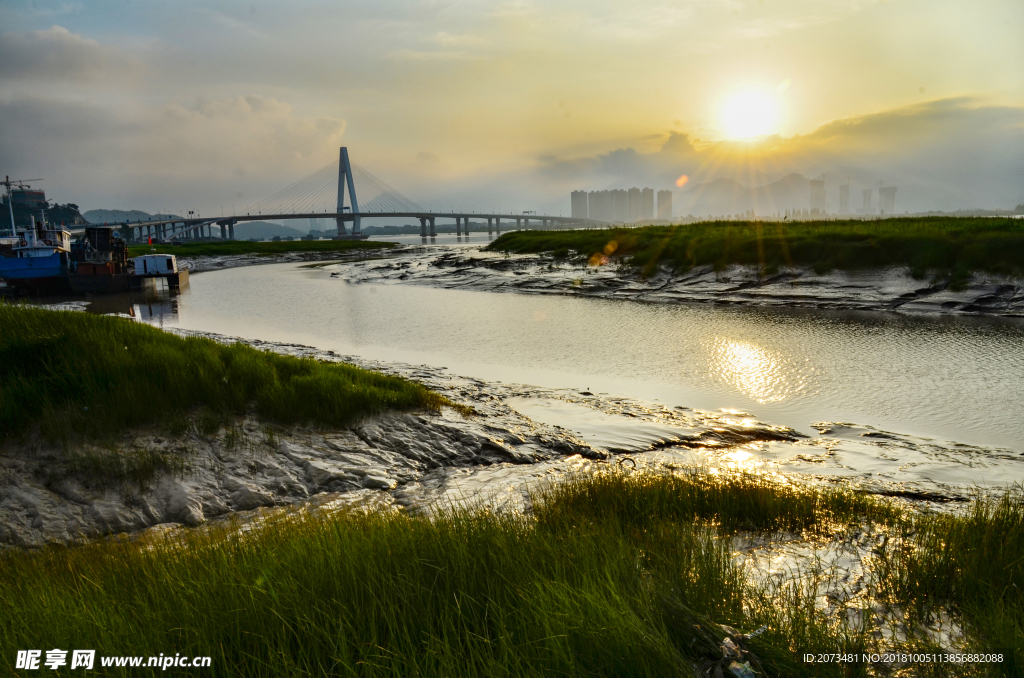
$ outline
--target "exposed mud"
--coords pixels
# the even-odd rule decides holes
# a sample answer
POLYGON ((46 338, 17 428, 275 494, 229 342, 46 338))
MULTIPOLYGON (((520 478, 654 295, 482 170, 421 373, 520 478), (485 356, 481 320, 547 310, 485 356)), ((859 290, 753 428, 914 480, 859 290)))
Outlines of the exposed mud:
POLYGON ((386 247, 375 249, 357 249, 345 251, 333 251, 293 252, 274 254, 209 255, 177 258, 179 267, 189 269, 191 274, 237 267, 276 263, 329 262, 344 262, 378 258, 389 255, 393 251, 386 247))
POLYGON ((834 271, 820 274, 809 268, 788 268, 768 277, 759 276, 756 267, 736 265, 717 272, 707 265, 676 274, 663 269, 646 278, 631 268, 611 264, 594 268, 583 262, 569 262, 542 255, 507 255, 462 247, 409 247, 392 250, 392 257, 355 263, 334 274, 352 283, 411 283, 450 288, 542 294, 569 295, 659 303, 698 302, 736 305, 924 313, 946 313, 1024 317, 1024 281, 979 273, 973 274, 963 289, 952 290, 948 278, 931 281, 915 279, 907 269, 894 268, 859 272, 834 271))
POLYGON ((844 481, 871 492, 932 503, 963 501, 984 486, 997 487, 1014 475, 1024 459, 1018 453, 920 439, 848 424, 820 423, 818 437, 807 437, 789 428, 767 425, 739 411, 710 412, 643 403, 606 394, 493 383, 450 375, 445 369, 367 361, 302 346, 253 342, 256 346, 288 354, 340 360, 418 380, 456 401, 472 405, 479 414, 467 419, 452 411, 386 414, 346 430, 270 427, 249 415, 215 432, 203 434, 195 423, 172 435, 165 426, 139 430, 107 446, 82 446, 68 451, 36 439, 8 442, 0 451, 0 544, 25 547, 141 530, 170 523, 196 525, 212 519, 263 508, 329 501, 371 501, 425 511, 439 503, 485 503, 497 510, 527 511, 530 490, 596 464, 673 469, 697 466, 803 477, 814 482, 844 481))

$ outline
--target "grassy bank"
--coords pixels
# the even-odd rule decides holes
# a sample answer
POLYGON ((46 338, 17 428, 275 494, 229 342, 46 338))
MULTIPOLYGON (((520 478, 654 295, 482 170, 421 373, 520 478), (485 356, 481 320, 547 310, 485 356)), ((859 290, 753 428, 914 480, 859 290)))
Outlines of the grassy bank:
POLYGON ((133 245, 129 247, 129 256, 133 257, 154 253, 173 254, 180 257, 239 255, 245 254, 268 255, 303 252, 333 252, 342 253, 357 250, 379 250, 394 247, 395 243, 363 241, 329 240, 301 241, 262 242, 236 241, 183 243, 179 245, 158 244, 154 245, 133 245))
POLYGON ((1024 220, 1014 219, 933 217, 871 221, 749 222, 707 222, 683 225, 567 231, 526 231, 506 233, 489 245, 490 250, 514 253, 551 253, 558 257, 580 256, 597 263, 604 257, 621 258, 625 263, 649 273, 660 265, 681 271, 710 264, 718 269, 734 264, 758 266, 768 275, 783 266, 807 266, 822 272, 833 269, 857 270, 897 266, 909 267, 915 275, 941 274, 960 279, 974 271, 1024 276, 1024 220))
MULTIPOLYGON (((971 652, 1004 652, 1003 663, 967 667, 929 663, 901 675, 1020 675, 1024 647, 1019 625, 1022 607, 1019 592, 978 599, 974 577, 998 571, 997 584, 1021 584, 1022 510, 1019 500, 984 504, 965 517, 902 516, 892 505, 840 490, 811 490, 772 485, 751 477, 637 475, 583 476, 534 498, 538 508, 532 516, 496 515, 485 510, 452 511, 430 518, 394 513, 341 513, 326 517, 290 516, 250 531, 183 531, 168 541, 111 542, 0 555, 0 644, 7 648, 95 648, 100 655, 178 653, 213 657, 206 676, 693 676, 695 664, 713 669, 727 625, 745 632, 768 627, 746 643, 760 676, 875 676, 867 663, 803 663, 803 653, 873 652, 881 646, 870 630, 818 606, 811 581, 780 584, 754 580, 732 557, 727 514, 746 516, 735 526, 767 532, 786 526, 828 535, 848 525, 876 520, 911 534, 898 556, 883 546, 877 553, 886 582, 877 591, 880 600, 911 610, 918 599, 965 616, 971 652), (1001 542, 1004 548, 951 556, 930 536, 934 530, 961 531, 972 548, 980 541, 1001 542), (977 617, 991 611, 1001 605, 1003 632, 993 636, 977 617)), ((914 627, 924 613, 905 613, 910 635, 898 648, 918 651, 935 649, 914 627)))
POLYGON ((263 419, 284 423, 307 421, 340 427, 364 416, 390 409, 439 408, 452 402, 414 382, 345 365, 278 355, 239 344, 227 346, 203 338, 182 338, 131 320, 72 312, 43 310, 0 303, 0 440, 29 431, 30 426, 39 425, 41 433, 53 440, 72 440, 81 437, 105 437, 134 425, 169 420, 195 407, 204 407, 215 428, 220 415, 243 412, 252 405, 263 419))

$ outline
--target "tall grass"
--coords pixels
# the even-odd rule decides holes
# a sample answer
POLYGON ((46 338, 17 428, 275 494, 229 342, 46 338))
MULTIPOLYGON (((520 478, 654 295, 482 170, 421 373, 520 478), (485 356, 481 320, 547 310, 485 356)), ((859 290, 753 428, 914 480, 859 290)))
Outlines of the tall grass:
POLYGON ((391 409, 460 407, 420 384, 347 365, 278 355, 239 344, 227 346, 202 338, 183 338, 125 319, 0 304, 0 441, 38 425, 41 433, 53 440, 107 437, 134 425, 171 420, 193 407, 205 407, 210 414, 242 413, 252 405, 263 419, 284 423, 308 421, 341 427, 365 416, 391 409))
POLYGON ((129 255, 133 257, 155 253, 173 254, 184 257, 215 255, 219 256, 247 254, 266 255, 301 252, 344 252, 356 250, 388 249, 395 246, 395 243, 383 242, 332 240, 300 241, 261 242, 235 241, 186 243, 175 245, 164 244, 146 245, 133 245, 129 247, 129 255))
POLYGON ((1015 219, 930 217, 926 218, 900 218, 875 221, 761 222, 706 222, 682 225, 567 231, 520 231, 504 234, 487 247, 492 250, 519 253, 550 252, 563 257, 573 252, 585 257, 615 256, 649 274, 662 265, 681 271, 710 264, 718 269, 734 264, 758 266, 764 273, 772 273, 782 266, 811 266, 822 272, 833 269, 852 270, 899 266, 909 267, 918 277, 931 273, 947 274, 959 279, 973 271, 984 271, 1000 274, 1024 275, 1024 221, 1015 219))
POLYGON ((541 521, 555 521, 566 515, 586 515, 597 521, 611 520, 635 528, 659 520, 684 521, 713 521, 725 532, 747 531, 766 532, 784 531, 799 532, 807 530, 825 532, 851 525, 872 522, 892 524, 898 521, 902 513, 890 503, 844 487, 823 490, 796 484, 782 484, 777 480, 759 476, 711 475, 697 470, 674 475, 648 474, 621 475, 613 474, 571 478, 545 492, 534 504, 534 509, 541 521))
MULTIPOLYGON (((830 626, 808 597, 795 594, 783 604, 767 589, 748 578, 712 525, 672 516, 635 518, 613 508, 595 516, 575 498, 579 492, 600 489, 616 504, 622 491, 656 490, 656 480, 630 488, 629 481, 592 487, 581 479, 543 499, 544 509, 535 516, 496 515, 485 510, 448 510, 427 518, 395 512, 343 513, 321 518, 297 514, 249 531, 188 531, 168 541, 109 542, 0 556, 0 605, 10 613, 0 618, 0 643, 11 648, 95 648, 106 654, 155 655, 166 651, 214 657, 210 675, 493 676, 692 676, 696 665, 721 658, 722 623, 748 632, 768 622, 772 627, 748 643, 761 669, 771 675, 849 675, 836 665, 803 665, 797 653, 862 649, 866 638, 830 626)), ((780 500, 770 509, 783 524, 799 502, 780 500)), ((719 496, 739 499, 747 487, 737 480, 719 496)))
POLYGON ((934 514, 911 517, 904 526, 904 545, 886 549, 879 560, 880 578, 884 593, 890 600, 904 602, 914 607, 919 614, 926 614, 945 604, 959 610, 979 641, 980 650, 1002 653, 1007 657, 1004 666, 1009 675, 1024 675, 1024 488, 1018 487, 998 497, 981 498, 960 514, 934 514))
MULTIPOLYGON (((746 643, 761 676, 861 676, 886 674, 860 658, 883 647, 867 627, 842 621, 820 606, 820 591, 808 580, 779 585, 753 579, 732 557, 727 516, 758 510, 745 525, 758 531, 881 521, 905 526, 910 557, 877 572, 890 603, 912 610, 916 598, 929 595, 936 607, 962 598, 970 652, 1000 651, 1021 641, 1021 628, 995 624, 1020 619, 1020 600, 1001 596, 1004 617, 979 623, 978 588, 1020 583, 1016 531, 1005 545, 995 536, 1020 524, 1022 503, 1012 498, 979 505, 963 515, 902 515, 890 501, 858 499, 843 489, 773 486, 751 476, 596 473, 535 493, 533 515, 496 514, 484 509, 450 509, 425 517, 385 511, 286 515, 245 531, 234 528, 189 530, 133 541, 114 540, 0 555, 0 646, 8 648, 92 648, 100 654, 152 656, 169 652, 213 657, 204 675, 287 676, 694 676, 696 667, 719 661, 726 624, 743 632, 767 628, 746 643), (804 653, 857 653, 858 663, 803 663, 804 653), (963 538, 948 545, 968 552, 946 557, 947 539, 955 533, 963 538), (970 577, 994 576, 970 585, 970 577)), ((1018 655, 991 665, 919 665, 892 675, 1021 675, 1018 655)), ((897 650, 926 647, 921 635, 898 641, 897 650)))

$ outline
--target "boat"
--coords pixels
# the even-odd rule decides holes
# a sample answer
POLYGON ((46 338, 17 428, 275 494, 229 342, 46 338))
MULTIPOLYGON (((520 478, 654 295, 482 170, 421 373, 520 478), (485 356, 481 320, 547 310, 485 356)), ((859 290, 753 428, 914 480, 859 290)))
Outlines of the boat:
POLYGON ((129 290, 133 272, 128 256, 127 244, 112 227, 87 227, 83 235, 72 245, 68 278, 69 285, 74 292, 97 293, 124 292, 129 290))
POLYGON ((30 224, 27 229, 15 230, 14 238, 4 238, 0 245, 0 279, 15 288, 35 294, 60 294, 70 291, 68 280, 69 255, 71 247, 70 232, 62 226, 46 224, 45 213, 41 212, 41 219, 37 222, 34 216, 30 216, 30 224))
POLYGON ((188 270, 179 270, 174 255, 162 254, 151 254, 129 259, 127 244, 113 227, 87 227, 83 235, 72 245, 68 277, 68 282, 72 290, 79 293, 96 294, 121 293, 148 287, 155 289, 157 277, 165 279, 169 288, 176 289, 188 285, 188 270))

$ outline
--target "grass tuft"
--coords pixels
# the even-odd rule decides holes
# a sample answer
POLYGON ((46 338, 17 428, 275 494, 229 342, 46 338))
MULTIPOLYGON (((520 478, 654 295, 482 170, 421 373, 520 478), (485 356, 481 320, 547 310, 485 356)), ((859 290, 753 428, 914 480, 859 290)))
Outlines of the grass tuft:
POLYGON ((644 473, 628 474, 613 473, 570 478, 547 490, 533 502, 536 515, 542 523, 570 520, 579 515, 587 515, 592 520, 613 520, 633 528, 658 520, 685 521, 711 521, 727 534, 739 531, 774 532, 831 531, 835 529, 868 522, 892 524, 902 515, 892 504, 844 487, 818 488, 794 484, 782 484, 778 480, 754 474, 712 474, 698 469, 673 475, 644 473))
POLYGON ((330 363, 279 355, 240 344, 226 346, 205 338, 182 338, 127 319, 0 304, 0 440, 29 432, 35 424, 46 438, 67 442, 84 438, 106 439, 132 426, 162 421, 182 433, 189 428, 188 410, 202 408, 197 424, 202 433, 215 433, 229 414, 243 414, 251 405, 262 418, 283 424, 307 422, 344 427, 363 417, 389 410, 452 407, 467 415, 472 409, 459 405, 417 383, 339 363, 330 363))

